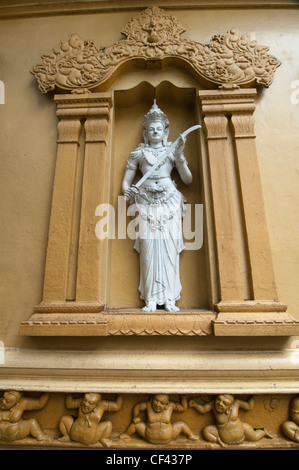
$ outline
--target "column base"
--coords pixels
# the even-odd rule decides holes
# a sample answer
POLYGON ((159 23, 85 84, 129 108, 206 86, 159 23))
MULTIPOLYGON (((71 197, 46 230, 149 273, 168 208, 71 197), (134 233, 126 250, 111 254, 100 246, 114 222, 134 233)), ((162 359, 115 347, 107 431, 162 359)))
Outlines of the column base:
POLYGON ((213 331, 215 336, 290 336, 299 334, 299 320, 297 320, 290 314, 286 312, 287 306, 280 302, 263 301, 259 302, 255 301, 246 301, 242 302, 219 302, 216 306, 219 313, 213 323, 213 331))

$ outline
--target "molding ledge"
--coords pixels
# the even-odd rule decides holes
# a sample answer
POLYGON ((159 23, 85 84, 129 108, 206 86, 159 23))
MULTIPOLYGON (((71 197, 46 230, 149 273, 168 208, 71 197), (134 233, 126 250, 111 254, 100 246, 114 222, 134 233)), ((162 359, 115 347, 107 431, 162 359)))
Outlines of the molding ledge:
POLYGON ((241 313, 220 313, 217 318, 213 323, 215 336, 290 336, 299 334, 299 321, 295 319, 288 313, 278 313, 274 312, 270 313, 264 313, 245 312, 241 313))
POLYGON ((5 352, 5 364, 0 365, 0 390, 6 389, 75 393, 83 393, 89 391, 104 393, 211 393, 245 393, 299 393, 299 388, 299 349, 290 349, 271 351, 224 351, 168 350, 166 355, 164 350, 103 350, 81 351, 27 349, 7 348, 5 352))
MULTIPOLYGON (((4 0, 0 8, 0 18, 5 19, 44 16, 65 15, 72 14, 89 14, 136 10, 146 8, 149 3, 142 0, 131 0, 129 4, 120 0, 114 1, 112 7, 111 1, 107 0, 73 1, 63 2, 55 0, 51 1, 44 0, 37 2, 26 0, 22 0, 21 2, 4 0)), ((236 1, 228 0, 206 0, 199 2, 196 0, 187 0, 184 4, 183 9, 187 10, 192 9, 200 10, 211 9, 228 9, 232 8, 237 9, 294 9, 298 7, 295 2, 291 0, 240 0, 236 1)), ((168 0, 167 5, 159 0, 154 3, 173 10, 182 10, 182 3, 175 0, 168 0)))
POLYGON ((260 304, 260 310, 256 309, 256 304, 246 310, 241 308, 241 304, 231 305, 231 310, 217 313, 201 310, 183 310, 177 313, 169 313, 159 309, 156 313, 145 313, 140 309, 126 310, 104 311, 97 313, 84 313, 59 311, 48 313, 35 313, 26 321, 21 322, 19 331, 22 336, 128 336, 242 336, 288 336, 299 335, 299 320, 294 319, 289 313, 277 310, 269 311, 260 304))
POLYGON ((199 336, 212 334, 212 321, 215 319, 216 315, 208 311, 197 310, 187 311, 182 311, 178 313, 169 313, 160 310, 155 313, 149 313, 145 314, 141 309, 134 309, 131 310, 104 311, 100 313, 36 313, 32 315, 28 321, 23 321, 20 326, 20 334, 24 336, 125 336, 133 335, 144 336, 164 335, 167 336, 199 336))

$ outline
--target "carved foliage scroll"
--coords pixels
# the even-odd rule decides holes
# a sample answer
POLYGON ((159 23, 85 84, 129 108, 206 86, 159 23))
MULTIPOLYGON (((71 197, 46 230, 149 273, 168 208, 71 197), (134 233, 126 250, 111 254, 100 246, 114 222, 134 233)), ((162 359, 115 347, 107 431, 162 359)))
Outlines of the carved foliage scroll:
POLYGON ((233 86, 247 86, 257 84, 267 87, 272 83, 275 70, 280 64, 279 60, 268 54, 269 47, 260 45, 255 41, 251 40, 249 34, 243 34, 234 28, 222 35, 216 35, 211 39, 210 44, 206 45, 181 37, 185 30, 176 18, 167 14, 160 8, 155 6, 145 9, 138 18, 132 18, 122 32, 126 39, 117 42, 111 46, 99 48, 91 41, 84 41, 76 34, 72 34, 67 41, 62 42, 50 53, 42 56, 42 63, 35 66, 31 72, 37 80, 40 89, 43 94, 55 89, 69 90, 75 92, 84 92, 100 85, 110 78, 121 65, 132 63, 144 64, 149 62, 182 61, 183 66, 188 68, 211 87, 228 85, 233 86))

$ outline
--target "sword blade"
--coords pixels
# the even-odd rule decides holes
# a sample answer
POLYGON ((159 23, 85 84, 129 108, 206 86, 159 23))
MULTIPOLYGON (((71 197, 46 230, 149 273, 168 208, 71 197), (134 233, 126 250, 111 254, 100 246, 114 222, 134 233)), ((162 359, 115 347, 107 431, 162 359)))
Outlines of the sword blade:
POLYGON ((139 188, 144 182, 154 171, 160 164, 172 151, 177 145, 179 141, 181 138, 185 138, 187 135, 193 131, 202 127, 201 125, 194 125, 182 133, 176 140, 167 150, 167 151, 166 155, 162 155, 148 171, 134 186, 135 188, 139 188))

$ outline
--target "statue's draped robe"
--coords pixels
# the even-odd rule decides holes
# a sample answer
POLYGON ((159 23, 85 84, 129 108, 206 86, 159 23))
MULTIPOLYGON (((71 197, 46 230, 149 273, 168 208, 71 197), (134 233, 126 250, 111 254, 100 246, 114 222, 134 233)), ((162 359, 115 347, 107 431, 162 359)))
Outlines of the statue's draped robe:
POLYGON ((160 175, 170 174, 174 164, 174 154, 166 155, 167 147, 156 150, 155 151, 142 143, 131 155, 127 163, 127 167, 135 170, 140 169, 143 175, 147 170, 164 152, 165 158, 151 176, 142 185, 131 208, 131 213, 136 215, 135 219, 137 234, 134 247, 140 255, 140 282, 139 289, 141 298, 147 302, 152 301, 159 305, 163 305, 168 301, 176 301, 180 298, 181 286, 179 271, 179 255, 184 248, 182 226, 182 219, 184 211, 184 197, 177 189, 170 177, 159 181, 160 175))

